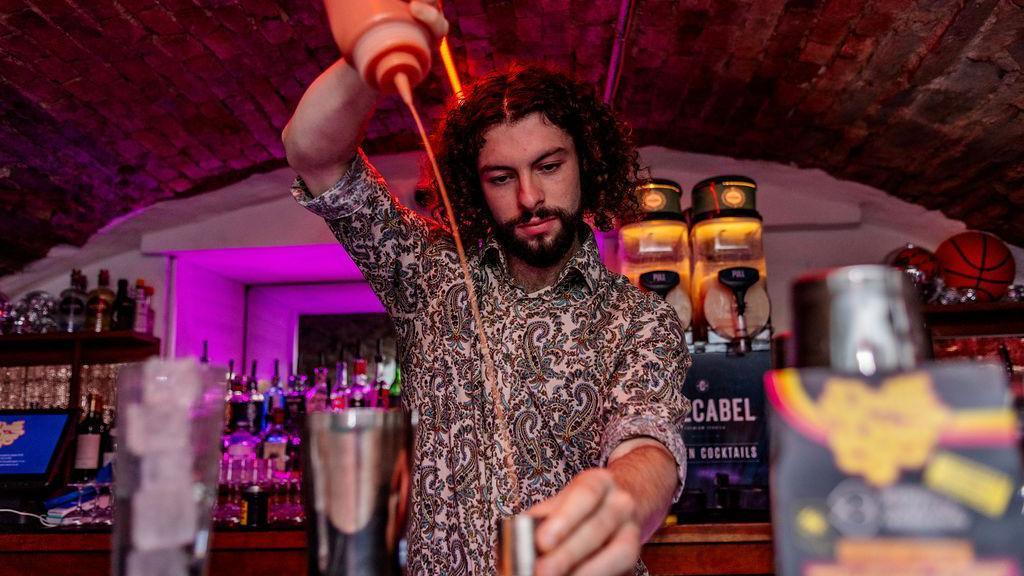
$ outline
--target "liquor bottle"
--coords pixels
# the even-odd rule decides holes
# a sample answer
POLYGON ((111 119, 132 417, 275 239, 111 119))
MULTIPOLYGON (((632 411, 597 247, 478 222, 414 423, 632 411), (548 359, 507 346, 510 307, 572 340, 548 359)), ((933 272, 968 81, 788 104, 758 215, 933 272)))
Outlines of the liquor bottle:
POLYGON ((240 377, 234 372, 234 359, 229 362, 228 382, 227 383, 229 391, 226 399, 227 415, 227 424, 226 428, 228 433, 234 432, 243 420, 249 426, 249 400, 244 381, 247 380, 244 376, 240 377))
POLYGON ((390 407, 395 408, 401 408, 402 397, 401 369, 400 366, 396 361, 395 374, 394 379, 390 387, 389 394, 390 407))
POLYGON ((76 269, 71 271, 71 282, 69 287, 60 293, 58 324, 61 332, 77 332, 84 327, 86 320, 86 310, 88 297, 86 293, 87 280, 80 270, 76 269))
POLYGON ((306 412, 309 413, 316 410, 325 410, 328 406, 328 401, 330 394, 328 383, 328 369, 326 365, 325 355, 321 352, 319 365, 314 368, 314 384, 306 393, 306 412))
POLYGON ((353 364, 353 369, 352 388, 349 407, 360 408, 369 406, 370 398, 373 388, 368 379, 367 372, 367 360, 360 355, 355 358, 353 364))
POLYGON ((285 411, 283 407, 278 407, 273 410, 270 424, 261 436, 261 458, 268 459, 273 462, 272 466, 273 470, 282 472, 291 470, 292 464, 290 456, 293 451, 290 448, 292 435, 285 426, 285 411))
POLYGON ((264 427, 266 419, 265 408, 265 398, 262 392, 259 390, 256 372, 257 366, 257 361, 253 360, 251 364, 251 371, 247 381, 248 406, 247 411, 251 431, 255 434, 260 434, 264 427))
POLYGON ((349 398, 351 393, 348 378, 347 362, 345 358, 346 352, 345 345, 339 349, 338 360, 335 367, 335 384, 331 391, 331 396, 330 401, 332 410, 343 410, 348 407, 349 398))
POLYGON ((98 470, 100 462, 100 448, 104 429, 102 417, 103 403, 102 398, 97 394, 89 394, 87 402, 88 409, 86 415, 78 424, 76 428, 77 439, 74 466, 72 477, 75 481, 84 481, 92 479, 98 470))
POLYGON ((89 292, 86 310, 86 330, 92 332, 101 332, 110 330, 111 326, 112 307, 115 297, 114 293, 109 289, 110 278, 108 270, 100 270, 98 287, 89 292))
POLYGON ((301 374, 290 374, 287 380, 287 389, 284 396, 285 407, 284 412, 284 427, 289 436, 289 461, 292 471, 301 470, 303 462, 301 452, 301 444, 305 426, 306 410, 306 376, 301 374))
POLYGON ((264 395, 265 408, 264 409, 265 414, 273 414, 274 409, 278 408, 285 409, 285 391, 281 386, 280 363, 279 359, 274 359, 274 370, 268 390, 264 395))
POLYGON ((149 315, 150 306, 149 293, 143 279, 137 279, 134 293, 135 309, 133 331, 141 333, 152 333, 152 329, 149 325, 150 313, 149 315))
POLYGON ((153 300, 155 293, 155 287, 147 285, 145 288, 147 303, 146 307, 147 320, 145 333, 148 335, 153 335, 155 327, 155 310, 152 305, 153 300))
POLYGON ((114 461, 116 454, 117 434, 116 419, 116 415, 112 407, 106 407, 103 420, 105 424, 100 446, 100 467, 104 467, 114 461))
POLYGON ((285 397, 286 415, 286 424, 291 428, 295 430, 302 430, 305 424, 306 404, 306 385, 307 377, 303 374, 291 374, 288 379, 288 390, 285 397))
POLYGON ((248 459, 255 458, 260 442, 260 438, 253 434, 249 426, 249 421, 244 415, 244 410, 242 416, 236 421, 234 430, 223 439, 224 452, 231 459, 248 459))
POLYGON ((390 395, 390 388, 384 377, 384 359, 382 351, 382 340, 378 339, 376 343, 376 350, 374 358, 374 378, 372 384, 374 386, 372 406, 380 407, 385 409, 390 407, 389 397, 390 395))
POLYGON ((135 304, 134 300, 129 296, 128 283, 127 279, 119 279, 117 292, 113 303, 112 312, 112 330, 132 330, 134 326, 135 304))

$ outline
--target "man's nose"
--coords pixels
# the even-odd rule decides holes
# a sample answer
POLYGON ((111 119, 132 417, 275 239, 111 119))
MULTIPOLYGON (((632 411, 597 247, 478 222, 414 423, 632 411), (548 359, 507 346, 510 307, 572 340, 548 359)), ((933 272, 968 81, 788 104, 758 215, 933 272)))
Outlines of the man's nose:
POLYGON ((518 201, 521 207, 526 210, 533 210, 544 202, 544 194, 542 190, 531 174, 531 176, 524 177, 519 180, 520 184, 518 194, 518 201))

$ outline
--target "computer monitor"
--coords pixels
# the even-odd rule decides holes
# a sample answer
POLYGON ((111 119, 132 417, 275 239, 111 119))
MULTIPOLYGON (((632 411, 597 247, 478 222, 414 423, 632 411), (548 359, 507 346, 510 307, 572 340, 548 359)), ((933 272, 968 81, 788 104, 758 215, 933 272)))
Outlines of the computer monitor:
POLYGON ((60 464, 69 445, 77 411, 66 410, 26 409, 22 410, 0 410, 0 491, 26 491, 45 488, 53 483, 60 471, 60 464))

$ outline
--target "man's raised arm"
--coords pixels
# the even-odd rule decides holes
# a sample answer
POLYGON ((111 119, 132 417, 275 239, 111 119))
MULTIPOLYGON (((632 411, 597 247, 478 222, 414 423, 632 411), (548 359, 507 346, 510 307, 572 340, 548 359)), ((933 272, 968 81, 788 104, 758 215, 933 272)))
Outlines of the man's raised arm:
POLYGON ((361 140, 366 125, 374 109, 378 93, 363 82, 356 70, 343 60, 339 60, 320 75, 306 90, 289 122, 283 130, 282 137, 289 165, 303 178, 313 196, 318 196, 339 180, 348 168, 361 140))

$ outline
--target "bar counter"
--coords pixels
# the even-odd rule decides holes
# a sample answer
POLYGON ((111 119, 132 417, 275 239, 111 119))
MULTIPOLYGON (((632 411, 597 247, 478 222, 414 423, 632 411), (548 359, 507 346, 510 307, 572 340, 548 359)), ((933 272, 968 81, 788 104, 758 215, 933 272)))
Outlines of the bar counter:
MULTIPOLYGON (((653 575, 753 575, 774 573, 770 524, 747 524, 705 524, 672 526, 661 529, 644 548, 642 556, 653 575)), ((33 530, 0 532, 0 565, 5 576, 56 574, 63 576, 107 576, 110 571, 110 531, 96 531, 52 529, 48 531, 33 530)), ((282 574, 304 576, 306 572, 305 532, 301 530, 280 530, 258 531, 224 530, 213 533, 210 576, 278 576, 282 574)))

